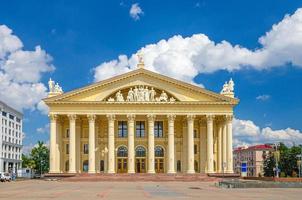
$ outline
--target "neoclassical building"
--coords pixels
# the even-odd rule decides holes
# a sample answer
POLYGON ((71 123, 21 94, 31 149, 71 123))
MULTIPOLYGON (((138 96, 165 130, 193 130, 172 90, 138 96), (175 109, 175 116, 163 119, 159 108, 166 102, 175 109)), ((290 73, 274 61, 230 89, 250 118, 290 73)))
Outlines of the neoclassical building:
POLYGON ((144 63, 140 60, 137 69, 63 94, 62 88, 50 79, 49 84, 50 90, 49 97, 43 100, 49 106, 50 128, 50 173, 187 173, 233 173, 232 136, 233 107, 238 104, 239 100, 235 98, 233 90, 234 84, 232 80, 225 83, 221 92, 217 93, 144 69, 144 63))

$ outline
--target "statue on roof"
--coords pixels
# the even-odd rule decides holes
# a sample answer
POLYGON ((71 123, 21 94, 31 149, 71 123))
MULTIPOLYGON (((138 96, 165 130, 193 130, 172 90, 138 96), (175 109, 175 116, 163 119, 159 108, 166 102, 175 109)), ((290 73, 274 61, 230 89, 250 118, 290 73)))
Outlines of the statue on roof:
POLYGON ((235 86, 233 79, 232 81, 232 77, 229 81, 230 82, 225 82, 221 91, 220 94, 230 97, 234 97, 234 84, 235 86))

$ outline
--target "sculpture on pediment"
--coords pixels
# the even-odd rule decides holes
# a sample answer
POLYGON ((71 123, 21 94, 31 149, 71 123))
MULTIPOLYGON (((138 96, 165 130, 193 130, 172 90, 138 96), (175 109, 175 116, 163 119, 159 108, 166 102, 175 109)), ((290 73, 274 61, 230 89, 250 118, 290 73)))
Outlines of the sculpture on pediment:
POLYGON ((116 101, 121 102, 125 101, 124 100, 124 98, 121 92, 122 91, 118 91, 116 94, 116 101))
POLYGON ((155 98, 156 92, 153 87, 152 87, 150 91, 150 101, 155 101, 155 98))
POLYGON ((220 94, 222 94, 229 97, 234 97, 234 84, 235 86, 233 79, 232 81, 232 77, 229 81, 230 82, 225 82, 221 91, 220 94))
POLYGON ((123 101, 130 102, 174 102, 177 100, 173 97, 169 97, 167 93, 164 91, 162 91, 160 95, 157 98, 156 95, 157 94, 153 87, 152 86, 150 90, 148 86, 139 85, 141 86, 134 86, 134 89, 131 87, 126 94, 128 95, 126 96, 125 100, 123 94, 120 89, 115 95, 115 98, 111 97, 110 97, 106 100, 109 102, 125 102, 123 101))
POLYGON ((130 90, 129 89, 126 101, 130 101, 130 102, 134 101, 134 92, 131 87, 130 90))
POLYGON ((159 101, 163 101, 167 102, 168 101, 168 97, 166 93, 163 91, 162 92, 159 98, 159 101))

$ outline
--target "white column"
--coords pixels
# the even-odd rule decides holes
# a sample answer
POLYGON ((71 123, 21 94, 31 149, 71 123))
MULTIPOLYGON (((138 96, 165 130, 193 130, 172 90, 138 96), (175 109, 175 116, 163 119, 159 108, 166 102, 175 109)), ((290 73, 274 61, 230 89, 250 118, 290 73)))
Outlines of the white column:
POLYGON ((154 162, 155 158, 154 154, 155 149, 154 146, 154 127, 155 115, 147 115, 148 121, 148 173, 155 173, 155 169, 154 162))
POLYGON ((187 155, 188 159, 187 168, 187 173, 195 173, 194 166, 194 120, 195 116, 193 115, 187 115, 187 146, 188 150, 187 155))
POLYGON ((221 122, 219 122, 218 125, 218 153, 217 151, 218 155, 217 164, 218 173, 221 173, 222 171, 222 129, 221 122))
POLYGON ((109 114, 108 116, 107 114, 108 122, 108 171, 106 172, 111 173, 115 173, 115 148, 114 135, 114 131, 115 115, 111 114, 109 114))
POLYGON ((227 173, 233 173, 233 158, 232 141, 232 123, 233 117, 232 115, 228 115, 226 116, 227 124, 227 173))
POLYGON ((181 168, 182 172, 186 172, 187 171, 187 167, 188 159, 187 154, 188 150, 187 145, 188 144, 187 139, 188 135, 187 134, 187 121, 185 118, 182 122, 182 131, 183 137, 183 141, 182 145, 183 143, 182 149, 183 147, 182 155, 182 159, 181 168))
POLYGON ((168 117, 168 171, 166 172, 171 173, 175 173, 175 157, 174 153, 175 149, 174 136, 174 122, 176 115, 170 115, 166 116, 168 117))
POLYGON ((82 125, 82 121, 81 119, 77 119, 76 128, 76 171, 79 173, 83 172, 82 171, 82 166, 81 149, 81 145, 82 145, 81 141, 82 125))
POLYGON ((95 173, 96 171, 95 166, 96 168, 95 157, 95 148, 96 150, 95 141, 95 123, 96 115, 87 115, 89 123, 89 149, 88 147, 89 153, 89 163, 88 161, 89 166, 88 173, 95 173))
MULTIPOLYGON (((49 163, 50 167, 49 169, 49 173, 57 173, 56 168, 56 148, 57 126, 57 115, 55 114, 51 114, 49 115, 50 121, 50 159, 49 163)), ((8 166, 8 163, 7 164, 8 166)))
POLYGON ((61 173, 62 172, 62 168, 61 166, 63 155, 61 154, 62 150, 62 127, 63 121, 64 120, 60 119, 58 120, 57 121, 56 141, 56 171, 61 173))
POLYGON ((72 114, 74 115, 68 115, 69 118, 70 128, 69 147, 69 173, 76 173, 76 115, 72 114))
POLYGON ((135 115, 133 114, 129 114, 127 115, 128 121, 128 173, 135 173, 135 155, 134 138, 134 125, 135 115))
POLYGON ((226 172, 227 155, 227 137, 226 124, 224 120, 222 123, 222 171, 225 172, 226 172))
POLYGON ((213 163, 214 159, 213 150, 213 115, 207 115, 207 173, 214 173, 214 168, 213 163))
POLYGON ((200 173, 206 173, 207 153, 207 145, 206 122, 205 120, 199 120, 200 138, 200 173))

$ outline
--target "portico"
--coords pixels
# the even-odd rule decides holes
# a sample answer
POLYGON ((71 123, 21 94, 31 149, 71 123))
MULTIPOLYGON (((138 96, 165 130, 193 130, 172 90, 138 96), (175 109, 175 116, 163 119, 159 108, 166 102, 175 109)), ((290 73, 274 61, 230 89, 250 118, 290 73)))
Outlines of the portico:
POLYGON ((58 90, 52 87, 55 83, 50 81, 50 90, 49 97, 44 100, 50 109, 50 173, 152 173, 219 173, 224 172, 233 173, 232 142, 232 129, 233 107, 238 103, 238 99, 234 98, 233 88, 233 82, 225 83, 220 95, 216 93, 140 68, 138 69, 64 94, 59 86, 58 90))

